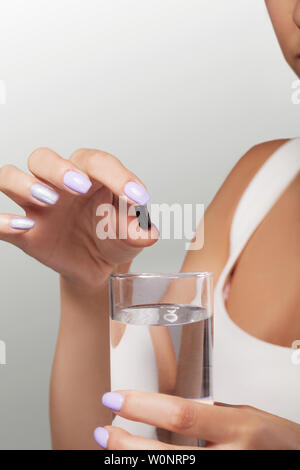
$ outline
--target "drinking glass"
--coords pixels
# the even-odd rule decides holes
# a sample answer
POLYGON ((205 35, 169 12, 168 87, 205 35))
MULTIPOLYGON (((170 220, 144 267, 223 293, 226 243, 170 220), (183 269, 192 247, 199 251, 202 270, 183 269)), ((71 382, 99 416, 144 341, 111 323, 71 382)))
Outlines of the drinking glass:
MULTIPOLYGON (((212 404, 212 356, 213 334, 213 284, 211 272, 183 272, 179 273, 115 273, 110 276, 109 283, 110 307, 110 358, 111 390, 139 390, 168 394, 212 404)), ((181 445, 204 445, 198 439, 159 429, 149 425, 135 422, 116 416, 113 424, 124 428, 136 435, 160 440, 181 445)))

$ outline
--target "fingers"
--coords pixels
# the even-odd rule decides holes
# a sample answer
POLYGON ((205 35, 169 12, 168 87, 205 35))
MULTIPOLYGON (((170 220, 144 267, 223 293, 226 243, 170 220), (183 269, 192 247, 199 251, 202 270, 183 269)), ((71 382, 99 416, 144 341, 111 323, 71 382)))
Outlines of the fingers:
POLYGON ((14 215, 10 214, 0 214, 0 240, 8 242, 17 246, 22 249, 25 249, 26 241, 27 241, 26 236, 27 233, 34 229, 35 225, 35 221, 27 217, 14 215))
POLYGON ((42 206, 48 206, 56 204, 59 198, 59 194, 51 188, 35 178, 31 175, 24 172, 12 165, 6 165, 0 169, 0 190, 18 204, 22 206, 34 204, 42 206))
POLYGON ((105 152, 97 150, 80 149, 71 156, 71 161, 74 163, 91 178, 99 182, 107 187, 116 195, 124 198, 130 203, 145 205, 149 201, 150 196, 146 188, 138 177, 130 171, 114 156, 105 152))
POLYGON ((33 228, 35 224, 34 220, 27 217, 20 216, 9 214, 0 214, 0 234, 7 235, 14 235, 20 231, 29 230, 33 228))
POLYGON ((150 196, 145 187, 135 174, 130 171, 114 156, 99 150, 80 149, 73 154, 70 160, 65 160, 56 153, 49 149, 45 148, 41 148, 36 150, 30 155, 28 163, 29 170, 38 178, 48 182, 60 189, 69 191, 74 194, 84 194, 88 193, 92 185, 92 178, 96 188, 103 185, 110 189, 116 196, 125 198, 128 203, 133 204, 145 205, 149 201, 150 196))
POLYGON ((34 151, 30 156, 28 160, 28 169, 38 178, 48 182, 60 189, 71 193, 75 195, 80 195, 88 193, 92 185, 90 180, 87 175, 83 172, 71 162, 62 158, 58 154, 51 150, 46 148, 41 148, 34 151))
POLYGON ((227 442, 233 439, 239 431, 240 427, 243 423, 240 409, 205 404, 169 395, 137 391, 121 391, 103 394, 102 403, 113 410, 117 414, 124 418, 145 423, 174 432, 196 437, 212 442, 227 442))
MULTIPOLYGON (((154 440, 135 436, 120 428, 112 426, 106 426, 105 428, 99 427, 95 429, 94 433, 94 437, 96 441, 102 448, 110 450, 173 450, 192 449, 187 447, 182 447, 171 445, 154 440)), ((200 449, 194 448, 196 450, 200 449)))

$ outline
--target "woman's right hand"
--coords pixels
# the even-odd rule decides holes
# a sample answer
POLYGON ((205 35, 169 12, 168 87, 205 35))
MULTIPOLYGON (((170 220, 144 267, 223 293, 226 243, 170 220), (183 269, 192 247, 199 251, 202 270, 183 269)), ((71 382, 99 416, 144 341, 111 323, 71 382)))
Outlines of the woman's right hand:
MULTIPOLYGON (((0 190, 25 210, 26 217, 0 213, 0 239, 16 245, 28 254, 61 274, 67 279, 97 288, 120 264, 129 263, 145 247, 153 245, 157 241, 159 234, 157 228, 152 224, 147 237, 144 230, 139 227, 136 215, 129 215, 127 210, 120 218, 120 224, 128 226, 127 238, 119 238, 119 196, 127 205, 143 205, 147 203, 149 196, 144 186, 134 173, 125 168, 117 158, 103 151, 82 149, 75 152, 68 161, 49 149, 40 147, 29 156, 28 165, 31 174, 26 173, 11 165, 6 165, 0 169, 0 190), (103 204, 113 204, 116 216, 116 238, 99 239, 96 232, 97 225, 100 219, 96 215, 97 208, 103 204)), ((103 214, 111 229, 115 227, 112 211, 103 214)))

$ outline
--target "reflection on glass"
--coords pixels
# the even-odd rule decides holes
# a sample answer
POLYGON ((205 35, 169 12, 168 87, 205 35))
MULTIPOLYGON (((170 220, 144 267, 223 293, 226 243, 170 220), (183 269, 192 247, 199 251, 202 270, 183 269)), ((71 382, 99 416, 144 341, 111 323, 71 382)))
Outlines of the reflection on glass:
MULTIPOLYGON (((185 398, 212 402, 212 394, 211 373, 213 320, 211 300, 212 280, 210 273, 148 274, 130 274, 112 275, 110 280, 111 340, 111 389, 136 389, 171 394, 185 398)), ((158 438, 163 441, 186 445, 198 445, 195 439, 151 427, 123 420, 118 416, 113 424, 125 426, 128 431, 147 437, 158 438)))

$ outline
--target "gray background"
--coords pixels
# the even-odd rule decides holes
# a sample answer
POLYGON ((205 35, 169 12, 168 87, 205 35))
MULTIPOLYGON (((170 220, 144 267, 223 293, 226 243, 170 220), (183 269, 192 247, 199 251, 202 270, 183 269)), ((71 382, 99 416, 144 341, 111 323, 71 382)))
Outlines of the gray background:
MULTIPOLYGON (((7 105, 0 105, 0 165, 12 163, 26 170, 26 158, 35 147, 48 146, 67 158, 78 146, 99 148, 116 155, 145 182, 151 192, 152 202, 209 203, 230 169, 247 149, 256 143, 269 139, 298 135, 299 106, 291 104, 291 84, 296 79, 283 60, 262 0, 9 0, 0 2, 0 77, 7 85, 7 105)), ((1 278, 0 337, 7 345, 7 365, 0 367, 0 449, 41 449, 50 447, 48 416, 48 384, 59 319, 58 284, 57 275, 26 256, 14 247, 0 243, 1 278)), ((184 255, 184 241, 162 241, 136 258, 133 267, 134 271, 179 271, 184 255)), ((0 197, 0 212, 23 213, 4 196, 0 197)))

